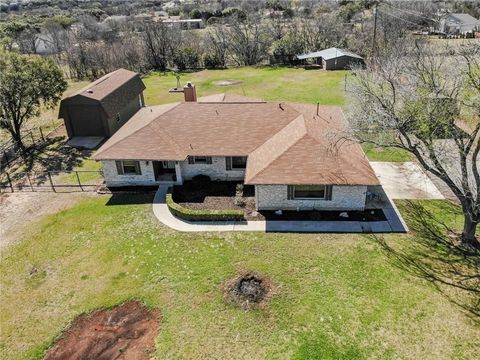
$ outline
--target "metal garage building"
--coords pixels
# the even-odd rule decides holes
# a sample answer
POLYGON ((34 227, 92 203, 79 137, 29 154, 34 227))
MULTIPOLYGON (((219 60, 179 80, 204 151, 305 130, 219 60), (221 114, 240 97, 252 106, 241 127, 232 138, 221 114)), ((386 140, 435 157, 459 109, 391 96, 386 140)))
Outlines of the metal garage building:
POLYGON ((354 53, 347 50, 336 48, 328 48, 320 51, 298 55, 296 56, 298 60, 306 62, 310 60, 317 64, 322 65, 323 68, 327 70, 332 70, 349 69, 353 66, 364 66, 364 61, 362 57, 354 53))
POLYGON ((123 69, 119 69, 104 76, 90 84, 84 88, 65 98, 61 101, 59 113, 59 117, 64 120, 69 139, 75 137, 110 137, 138 111, 144 104, 143 92, 145 87, 138 73, 123 69))

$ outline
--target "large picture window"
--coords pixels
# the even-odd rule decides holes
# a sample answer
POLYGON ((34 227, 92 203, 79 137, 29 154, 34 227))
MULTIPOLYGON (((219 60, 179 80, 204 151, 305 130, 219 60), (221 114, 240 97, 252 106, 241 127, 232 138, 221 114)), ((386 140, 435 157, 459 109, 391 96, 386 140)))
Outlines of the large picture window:
POLYGON ((296 199, 325 199, 326 197, 326 186, 324 185, 295 185, 294 188, 294 192, 293 197, 296 199))
POLYGON ((121 175, 141 175, 141 172, 140 165, 139 161, 133 160, 123 160, 119 161, 116 161, 116 165, 118 174, 121 175))

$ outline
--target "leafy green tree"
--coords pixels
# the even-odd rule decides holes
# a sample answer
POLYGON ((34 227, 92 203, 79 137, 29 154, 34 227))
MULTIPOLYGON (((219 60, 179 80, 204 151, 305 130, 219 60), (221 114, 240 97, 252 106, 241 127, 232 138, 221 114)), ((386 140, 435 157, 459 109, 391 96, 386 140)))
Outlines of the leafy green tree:
POLYGON ((200 57, 196 49, 186 46, 188 47, 182 47, 176 50, 174 54, 174 58, 173 60, 175 64, 179 70, 184 70, 188 69, 197 68, 199 63, 200 57))
POLYGON ((9 132, 13 140, 19 148, 24 151, 25 147, 22 141, 21 131, 26 122, 33 117, 39 114, 41 107, 52 108, 57 104, 67 87, 67 83, 63 78, 62 73, 58 66, 51 60, 35 56, 29 56, 12 53, 0 53, 0 128, 4 129, 9 132))

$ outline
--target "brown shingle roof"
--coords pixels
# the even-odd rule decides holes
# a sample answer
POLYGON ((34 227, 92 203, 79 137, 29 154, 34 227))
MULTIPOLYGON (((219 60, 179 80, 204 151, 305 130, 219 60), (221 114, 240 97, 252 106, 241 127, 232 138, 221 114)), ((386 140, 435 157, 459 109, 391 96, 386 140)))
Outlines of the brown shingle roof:
POLYGON ((288 104, 302 114, 263 145, 250 154, 248 160, 245 183, 250 184, 324 184, 347 185, 377 185, 380 184, 359 144, 342 141, 347 127, 341 108, 330 106, 319 106, 319 116, 316 115, 316 106, 305 104, 288 104))
MULTIPOLYGON (((129 159, 136 159, 153 160, 145 154, 156 153, 159 159, 182 160, 188 155, 219 156, 243 156, 247 155, 299 115, 295 109, 283 105, 283 111, 278 103, 205 103, 187 102, 177 104, 151 121, 148 125, 141 128, 128 136, 128 143, 132 144, 132 148, 126 147, 127 139, 116 142, 117 133, 113 135, 110 141, 115 142, 115 146, 110 146, 107 150, 103 145, 95 155, 95 159, 126 159, 127 154, 129 159), (148 145, 148 138, 160 136, 175 140, 182 152, 173 152, 169 145, 157 140, 148 145)), ((143 112, 134 115, 128 122, 142 122, 143 112)))
POLYGON ((330 106, 320 106, 318 117, 315 105, 266 102, 246 103, 235 102, 229 103, 219 96, 218 103, 209 102, 205 103, 188 102, 145 108, 136 114, 98 150, 94 157, 98 160, 108 159, 165 160, 183 160, 188 156, 200 155, 207 156, 248 156, 245 182, 251 184, 326 184, 349 185, 379 185, 378 181, 359 144, 338 142, 347 126, 341 108, 330 106))
POLYGON ((132 99, 140 94, 145 88, 139 74, 125 69, 118 69, 100 78, 62 100, 62 104, 78 96, 98 101, 100 102, 104 110, 109 117, 117 113, 132 99))

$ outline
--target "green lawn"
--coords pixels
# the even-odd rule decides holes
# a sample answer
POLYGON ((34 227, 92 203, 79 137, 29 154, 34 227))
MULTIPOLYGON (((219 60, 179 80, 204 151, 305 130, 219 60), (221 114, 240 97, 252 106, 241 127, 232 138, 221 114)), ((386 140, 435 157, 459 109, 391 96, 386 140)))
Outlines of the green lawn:
MULTIPOLYGON (((349 71, 330 71, 297 69, 285 67, 243 67, 223 70, 204 70, 199 72, 183 73, 180 80, 182 87, 187 81, 191 81, 196 85, 198 96, 225 92, 268 100, 273 100, 323 104, 332 105, 344 105, 344 80, 349 71), (227 86, 217 86, 213 82, 219 80, 241 80, 243 83, 227 86)), ((168 72, 166 73, 153 73, 143 79, 147 88, 144 94, 147 105, 152 105, 182 101, 183 93, 169 93, 168 90, 176 86, 176 79, 174 73, 168 72)))
POLYGON ((366 143, 362 145, 362 146, 365 153, 370 161, 395 162, 401 162, 411 161, 415 158, 412 154, 402 149, 396 148, 380 148, 373 145, 373 144, 366 143))
MULTIPOLYGON (((43 352, 77 315, 101 307, 111 306, 132 298, 140 299, 150 306, 159 307, 163 317, 156 343, 155 359, 365 359, 369 358, 386 359, 474 359, 479 357, 480 329, 459 308, 448 301, 428 282, 414 277, 396 267, 368 235, 230 233, 212 234, 175 232, 159 224, 152 214, 149 197, 135 198, 131 196, 110 198, 105 196, 85 200, 71 208, 32 224, 26 229, 23 241, 4 250, 0 267, 0 359, 40 359, 43 352), (261 272, 272 280, 274 291, 271 301, 262 309, 245 311, 223 302, 221 284, 243 269, 261 272)), ((457 217, 444 202, 423 202, 452 223, 457 217)), ((414 239, 413 235, 387 235, 386 240, 398 247, 414 239)))

